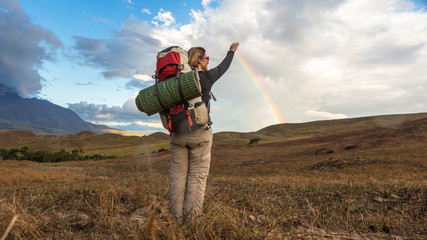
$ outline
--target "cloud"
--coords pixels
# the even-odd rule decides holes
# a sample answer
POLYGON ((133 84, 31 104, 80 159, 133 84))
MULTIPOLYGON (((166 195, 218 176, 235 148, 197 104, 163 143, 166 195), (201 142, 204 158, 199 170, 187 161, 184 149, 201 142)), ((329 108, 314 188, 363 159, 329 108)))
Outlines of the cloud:
POLYGON ((124 0, 122 1, 132 5, 136 5, 135 4, 132 0, 124 0))
POLYGON ((151 15, 151 13, 149 9, 143 8, 141 11, 141 13, 145 13, 146 14, 151 15))
POLYGON ((145 74, 134 74, 133 77, 134 78, 138 80, 146 82, 151 81, 153 81, 153 77, 145 74))
POLYGON ((110 20, 100 17, 92 17, 92 21, 94 22, 98 22, 109 23, 110 21, 110 20))
POLYGON ((62 44, 56 36, 50 30, 46 29, 39 25, 34 25, 31 20, 22 9, 18 1, 12 0, 1 0, 0 5, 0 84, 6 85, 18 93, 21 97, 27 97, 37 93, 42 87, 43 78, 38 71, 42 66, 44 62, 54 59, 56 49, 60 48, 62 44))
POLYGON ((94 121, 93 123, 102 125, 106 125, 115 128, 113 127, 118 127, 123 128, 124 126, 127 130, 136 131, 134 130, 150 129, 163 130, 163 126, 162 123, 158 122, 152 122, 136 121, 130 122, 112 121, 94 121))
POLYGON ((112 106, 110 107, 104 104, 95 104, 84 101, 78 103, 68 104, 68 108, 75 112, 85 120, 97 124, 106 125, 113 128, 126 129, 124 130, 135 132, 146 132, 144 133, 159 131, 166 132, 157 116, 153 117, 149 117, 137 109, 135 103, 135 98, 131 98, 122 105, 124 106, 112 106))
POLYGON ((175 19, 173 17, 171 12, 169 11, 164 11, 163 9, 159 9, 161 10, 157 13, 159 14, 153 18, 152 23, 157 26, 159 26, 159 21, 160 22, 162 23, 161 26, 167 27, 174 23, 175 21, 175 19))
POLYGON ((153 29, 149 26, 147 22, 141 21, 132 16, 128 21, 122 24, 121 30, 114 35, 112 39, 96 39, 79 36, 72 37, 75 41, 74 49, 77 53, 76 57, 82 65, 83 64, 102 69, 102 74, 105 78, 130 77, 134 75, 152 73, 154 72, 153 67, 155 64, 155 57, 158 51, 161 47, 161 41, 153 35, 153 29))
POLYGON ((144 118, 145 119, 149 119, 144 114, 138 111, 135 104, 135 99, 133 98, 127 101, 123 106, 112 106, 110 107, 105 104, 98 104, 88 103, 87 101, 83 101, 79 103, 69 103, 68 108, 72 110, 78 114, 86 120, 91 121, 95 121, 100 119, 105 120, 113 121, 118 120, 131 120, 144 118))
POLYGON ((169 133, 163 127, 161 123, 155 123, 138 121, 132 122, 121 122, 101 121, 93 121, 92 123, 100 125, 104 125, 117 129, 122 129, 132 133, 137 133, 150 134, 156 132, 160 132, 169 133))
POLYGON ((75 85, 78 86, 98 86, 92 82, 82 83, 76 82, 75 85))
POLYGON ((313 109, 311 110, 307 110, 305 114, 309 117, 315 119, 340 119, 347 118, 349 117, 345 115, 340 113, 332 113, 324 111, 318 111, 317 109, 313 109))
POLYGON ((202 0, 202 6, 205 8, 207 8, 212 1, 213 0, 202 0))
POLYGON ((154 82, 154 81, 153 77, 146 74, 135 74, 131 77, 133 77, 133 79, 127 83, 125 87, 129 89, 133 89, 140 90, 149 86, 153 84, 154 82))
MULTIPOLYGON (((423 9, 416 8, 411 1, 397 0, 378 1, 360 0, 293 1, 289 0, 224 0, 215 8, 209 7, 191 12, 192 22, 185 25, 176 25, 172 13, 162 10, 152 19, 158 24, 154 26, 133 17, 122 24, 122 29, 110 39, 90 39, 76 36, 76 48, 85 63, 101 68, 105 77, 125 77, 131 80, 125 85, 130 88, 143 88, 148 82, 136 76, 149 76, 154 74, 156 53, 170 45, 179 45, 187 49, 192 46, 204 46, 211 58, 210 67, 215 67, 225 55, 231 42, 240 41, 239 59, 235 58, 229 70, 213 87, 213 91, 219 102, 212 102, 212 118, 218 129, 226 130, 251 131, 276 123, 269 105, 272 101, 287 122, 343 117, 352 117, 390 113, 421 112, 427 109, 426 81, 427 71, 427 12, 423 9), (266 90, 263 95, 259 90, 260 84, 266 90)), ((204 6, 211 6, 211 1, 203 1, 204 6)))

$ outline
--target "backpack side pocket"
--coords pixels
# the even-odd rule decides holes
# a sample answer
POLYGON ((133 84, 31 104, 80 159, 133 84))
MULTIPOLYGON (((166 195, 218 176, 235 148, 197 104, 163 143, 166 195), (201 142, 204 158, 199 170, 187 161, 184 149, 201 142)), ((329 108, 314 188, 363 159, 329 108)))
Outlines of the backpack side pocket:
POLYGON ((195 104, 194 111, 196 123, 201 126, 203 126, 207 124, 208 122, 208 111, 206 105, 203 103, 205 102, 199 102, 195 104))
POLYGON ((168 128, 168 120, 167 116, 163 114, 159 114, 160 116, 161 121, 163 126, 166 130, 170 130, 168 128))

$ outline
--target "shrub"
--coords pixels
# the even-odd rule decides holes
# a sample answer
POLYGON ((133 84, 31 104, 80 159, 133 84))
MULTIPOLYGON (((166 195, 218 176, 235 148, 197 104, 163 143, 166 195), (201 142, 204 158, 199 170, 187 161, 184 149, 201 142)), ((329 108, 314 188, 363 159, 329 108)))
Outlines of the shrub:
POLYGON ((155 150, 151 152, 153 153, 158 153, 168 151, 168 149, 162 148, 158 149, 157 151, 155 150))
POLYGON ((254 144, 255 143, 256 144, 262 139, 258 137, 254 137, 256 138, 251 138, 249 141, 248 145, 254 144))

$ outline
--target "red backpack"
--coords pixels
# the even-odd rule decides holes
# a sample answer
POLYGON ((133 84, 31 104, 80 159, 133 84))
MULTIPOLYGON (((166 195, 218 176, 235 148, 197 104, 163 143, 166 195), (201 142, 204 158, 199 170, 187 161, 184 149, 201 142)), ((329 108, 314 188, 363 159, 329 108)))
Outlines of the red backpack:
MULTIPOLYGON (((186 101, 183 96, 181 91, 179 93, 183 102, 168 109, 163 106, 164 111, 160 112, 160 116, 163 125, 169 132, 182 133, 191 132, 206 125, 208 121, 208 110, 200 97, 186 101)), ((158 99, 159 103, 161 104, 158 93, 157 83, 175 77, 180 78, 181 73, 186 73, 194 70, 198 79, 198 74, 197 69, 192 69, 188 63, 188 55, 185 50, 177 46, 172 46, 163 50, 157 54, 156 73, 153 77, 155 78, 155 95, 158 99)), ((179 92, 182 88, 178 86, 179 92)), ((177 84, 181 84, 179 80, 177 84)))

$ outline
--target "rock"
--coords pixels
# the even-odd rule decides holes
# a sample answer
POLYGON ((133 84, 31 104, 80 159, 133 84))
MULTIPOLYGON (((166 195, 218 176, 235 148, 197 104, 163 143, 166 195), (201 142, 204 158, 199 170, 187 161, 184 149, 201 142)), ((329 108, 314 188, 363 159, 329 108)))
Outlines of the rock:
POLYGON ((374 201, 382 203, 383 202, 387 200, 379 196, 373 198, 374 201))
POLYGON ((355 149, 360 147, 360 145, 351 145, 347 146, 343 149, 346 150, 350 150, 355 149))
POLYGON ((390 197, 394 199, 400 199, 400 197, 395 194, 391 194, 390 197))
POLYGON ((334 152, 333 150, 325 148, 321 148, 323 149, 316 150, 315 155, 326 154, 330 154, 334 152))

